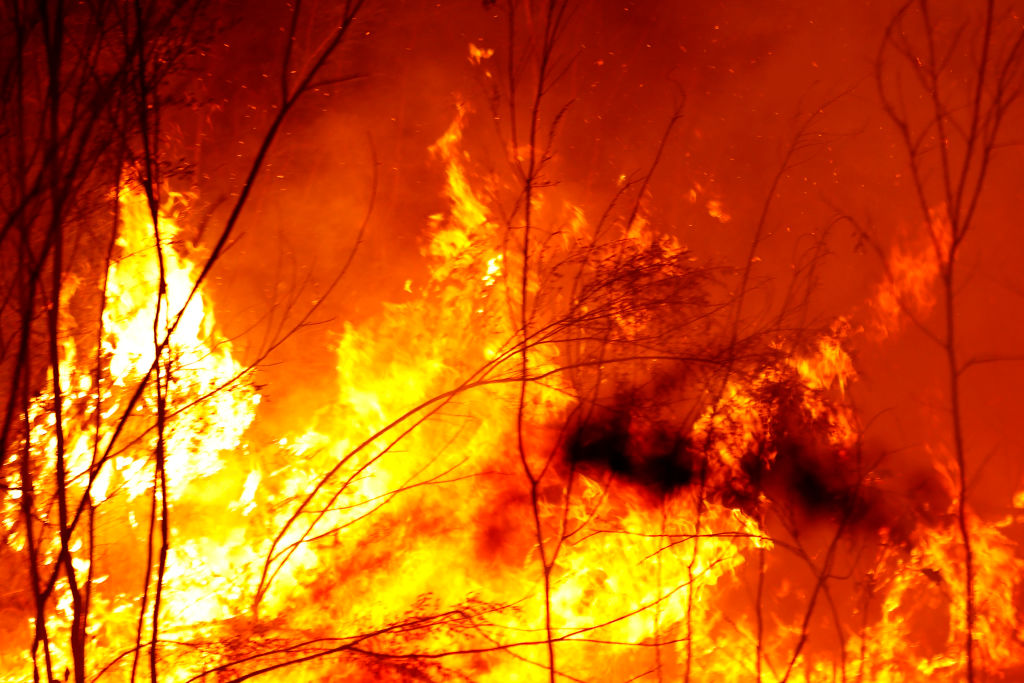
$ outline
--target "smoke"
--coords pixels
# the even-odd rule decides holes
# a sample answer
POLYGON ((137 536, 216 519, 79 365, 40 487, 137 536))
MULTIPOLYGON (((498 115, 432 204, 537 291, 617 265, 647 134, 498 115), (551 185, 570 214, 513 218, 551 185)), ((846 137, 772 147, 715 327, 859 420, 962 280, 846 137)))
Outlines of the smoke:
MULTIPOLYGON (((814 265, 813 290, 802 304, 808 329, 846 314, 866 330, 876 323, 870 301, 884 276, 881 261, 892 246, 921 233, 922 221, 896 133, 879 106, 874 63, 886 24, 896 8, 891 2, 783 3, 767 11, 762 3, 620 3, 582 4, 570 16, 558 56, 562 75, 550 94, 551 111, 567 106, 554 148, 548 197, 571 202, 593 220, 601 215, 623 178, 635 178, 649 170, 669 118, 680 104, 683 117, 668 140, 642 203, 656 229, 673 234, 705 263, 735 265, 745 260, 752 234, 764 216, 747 310, 757 319, 776 315, 795 275, 814 265), (863 230, 877 239, 882 258, 865 245, 863 230), (796 140, 798 151, 783 170, 786 149, 796 140)), ((313 411, 333 398, 331 349, 341 320, 357 323, 375 315, 384 303, 407 301, 406 286, 426 279, 421 251, 429 216, 442 210, 442 167, 425 152, 453 118, 457 100, 472 105, 466 148, 476 166, 506 174, 509 112, 494 100, 494 82, 507 72, 507 26, 499 4, 391 2, 362 17, 358 41, 343 54, 337 73, 359 74, 359 79, 326 90, 296 112, 274 153, 217 290, 218 311, 233 337, 259 323, 269 307, 283 305, 279 287, 300 287, 304 305, 318 298, 356 242, 356 232, 370 208, 369 223, 350 272, 324 305, 320 322, 279 351, 280 366, 266 370, 267 412, 313 411), (468 45, 497 51, 484 68, 468 60, 468 45)), ((965 423, 971 448, 972 491, 977 507, 995 514, 1024 478, 1016 420, 1024 363, 987 363, 988 358, 1016 357, 1024 341, 1020 270, 1024 245, 1016 229, 1015 180, 1020 174, 1020 155, 1000 155, 979 211, 979 235, 964 244, 964 282, 958 314, 968 359, 984 359, 965 376, 965 423)), ((882 343, 868 334, 853 338, 861 378, 851 396, 900 496, 914 497, 916 477, 949 458, 948 400, 941 354, 915 324, 908 323, 882 343)), ((276 85, 266 46, 279 38, 284 19, 273 5, 246 6, 212 52, 207 98, 219 108, 195 132, 203 151, 198 193, 213 203, 243 171, 235 159, 258 139, 272 114, 276 85)), ((626 405, 574 427, 565 458, 583 469, 600 469, 664 496, 692 484, 699 459, 678 426, 637 428, 626 405)), ((814 513, 848 505, 850 484, 831 470, 821 449, 797 439, 779 445, 778 493, 814 513)), ((921 322, 941 330, 943 312, 933 308, 921 322)))
MULTIPOLYGON (((816 390, 856 417, 857 439, 843 443, 831 437, 835 426, 802 404, 810 389, 789 374, 758 386, 760 430, 747 435, 746 425, 697 429, 719 397, 696 389, 657 393, 681 377, 600 390, 602 405, 573 415, 558 446, 557 468, 636 493, 645 514, 677 505, 698 490, 705 501, 764 520, 765 534, 786 539, 842 525, 855 532, 842 557, 861 569, 887 543, 903 558, 928 544, 919 527, 950 527, 952 442, 947 359, 931 339, 947 322, 938 303, 879 337, 876 299, 892 248, 918 245, 925 225, 898 135, 881 108, 874 75, 878 45, 895 8, 890 2, 791 3, 765 8, 764 3, 581 3, 569 17, 553 65, 560 77, 546 95, 541 141, 550 141, 550 163, 540 181, 548 218, 570 205, 595 225, 607 214, 611 223, 633 209, 653 232, 673 237, 732 297, 751 256, 749 285, 742 303, 744 330, 780 329, 803 343, 844 315, 860 379, 848 391, 816 390), (730 461, 710 446, 724 435, 745 445, 730 461), (623 187, 637 192, 608 210, 623 187)), ((294 325, 314 303, 317 313, 275 351, 260 378, 263 401, 252 440, 274 443, 283 427, 329 415, 363 386, 338 386, 337 349, 342 336, 395 345, 412 358, 423 338, 457 336, 466 330, 421 329, 408 336, 375 321, 417 301, 430 277, 425 251, 429 226, 446 210, 444 165, 427 152, 464 104, 468 112, 463 154, 498 215, 515 215, 513 163, 522 146, 530 76, 508 52, 508 24, 499 5, 392 2, 366 13, 330 74, 347 80, 321 88, 296 109, 268 157, 234 244, 212 284, 218 319, 241 352, 259 356, 261 333, 294 325), (508 73, 522 78, 517 109, 509 106, 508 73), (496 52, 487 59, 470 60, 469 45, 496 52), (328 288, 355 249, 351 267, 336 288, 328 288)), ((1005 514, 1024 477, 1018 419, 1024 336, 1016 180, 1022 172, 1020 156, 1000 155, 978 212, 979 231, 964 243, 956 323, 962 331, 963 409, 971 504, 985 524, 1005 514)), ((182 89, 204 104, 182 114, 178 126, 201 159, 189 180, 211 220, 217 220, 276 110, 281 66, 269 58, 286 18, 275 4, 247 5, 212 46, 202 79, 182 89)), ((512 482, 478 510, 468 547, 486 564, 510 568, 531 554, 537 542, 523 512, 547 493, 524 491, 521 473, 504 471, 489 480, 512 482)), ((431 524, 454 538, 462 521, 437 510, 417 517, 403 509, 388 521, 396 535, 421 531, 428 537, 408 542, 427 558, 431 524)), ((785 556, 767 574, 781 583, 806 557, 785 556)), ((295 63, 309 58, 323 27, 311 21, 295 63)), ((921 571, 944 590, 947 584, 931 558, 921 571)), ((488 459, 508 456, 512 446, 488 443, 488 459)), ((799 548, 808 557, 830 546, 819 538, 799 548)), ((381 362, 380 382, 399 374, 398 364, 381 362)), ((414 562, 388 556, 388 568, 414 562)), ((351 571, 371 574, 373 561, 351 571)), ((910 97, 913 111, 928 102, 910 97)))

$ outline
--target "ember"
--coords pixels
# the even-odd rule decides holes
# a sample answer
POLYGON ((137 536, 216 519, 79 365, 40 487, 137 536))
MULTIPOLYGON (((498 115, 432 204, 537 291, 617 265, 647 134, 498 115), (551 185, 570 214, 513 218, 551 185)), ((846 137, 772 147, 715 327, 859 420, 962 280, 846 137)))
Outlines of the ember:
POLYGON ((1022 156, 1012 150, 1024 116, 1024 22, 1012 2, 798 3, 767 17, 757 8, 529 0, 456 6, 351 0, 326 5, 99 1, 86 4, 8 2, 3 21, 0 355, 3 457, 0 461, 0 670, 5 681, 733 681, 1024 680, 1024 474, 1018 430, 1023 242, 1012 229, 1022 156))

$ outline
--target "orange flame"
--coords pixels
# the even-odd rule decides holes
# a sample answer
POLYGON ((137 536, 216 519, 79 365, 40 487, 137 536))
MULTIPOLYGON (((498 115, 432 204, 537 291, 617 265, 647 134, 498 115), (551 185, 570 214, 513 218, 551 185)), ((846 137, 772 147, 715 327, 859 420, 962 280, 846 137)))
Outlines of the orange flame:
MULTIPOLYGON (((152 493, 154 396, 145 392, 111 458, 96 466, 132 391, 158 360, 170 370, 169 495, 174 521, 162 615, 170 680, 186 680, 217 668, 230 677, 312 654, 334 653, 288 669, 291 680, 407 680, 415 676, 502 682, 546 679, 549 653, 556 652, 558 670, 581 680, 626 680, 657 672, 663 679, 709 681, 787 680, 918 680, 960 672, 963 619, 954 596, 963 593, 961 545, 951 517, 917 523, 904 540, 881 523, 871 530, 883 540, 840 533, 871 515, 866 494, 878 477, 859 462, 860 428, 846 398, 857 375, 846 345, 852 326, 843 318, 798 354, 777 343, 755 371, 731 367, 719 391, 708 391, 687 423, 673 403, 645 413, 630 406, 626 437, 643 441, 660 421, 673 425, 673 444, 695 444, 700 455, 685 486, 653 486, 656 496, 615 471, 592 470, 563 458, 569 428, 588 407, 574 380, 596 309, 608 339, 636 348, 661 323, 655 309, 629 305, 636 284, 617 279, 639 254, 659 268, 653 287, 692 259, 677 241, 659 233, 642 212, 613 239, 598 243, 581 209, 537 199, 537 215, 557 216, 542 249, 525 260, 491 205, 498 183, 475 177, 461 141, 469 111, 459 106, 456 119, 430 151, 445 165, 446 212, 431 217, 424 249, 431 277, 362 326, 346 324, 336 337, 337 385, 334 401, 266 447, 245 442, 260 399, 228 342, 219 337, 203 290, 190 298, 198 270, 175 241, 179 232, 170 208, 159 217, 168 298, 158 314, 157 249, 147 199, 133 192, 121 198, 120 256, 109 267, 101 346, 103 381, 97 387, 72 335, 64 345, 61 372, 68 394, 71 480, 86 486, 104 514, 91 565, 80 538, 72 548, 76 572, 96 574, 91 647, 113 677, 126 675, 138 617, 138 577, 121 567, 147 542, 143 496, 152 493), (808 480, 842 500, 789 504, 787 486, 808 480), (577 273, 575 300, 544 268, 577 273), (538 310, 526 335, 519 327, 518 311, 531 304, 538 310), (611 302, 578 294, 597 281, 611 302), (160 358, 154 341, 174 329, 160 358), (527 302, 514 282, 526 269, 527 302), (523 476, 524 465, 539 474, 534 487, 523 476), (519 363, 526 343, 529 351, 525 378, 519 363), (555 558, 540 572, 537 555, 555 558), (800 515, 815 517, 805 532, 800 515)), ((1024 571, 1007 531, 970 517, 979 568, 978 638, 985 668, 993 673, 1024 656, 1015 600, 1024 571)), ((877 298, 883 315, 925 298, 937 266, 894 252, 893 277, 877 298)), ((33 457, 45 464, 37 479, 53 475, 53 394, 35 399, 30 417, 33 457)), ((72 594, 64 581, 48 625, 66 635, 71 620, 72 594)), ((2 512, 9 544, 23 551, 24 539, 16 525, 18 496, 11 494, 2 512)), ((609 394, 616 352, 608 350, 594 394, 609 394)), ((5 652, 0 664, 24 678, 30 665, 5 652)), ((625 366, 646 377, 668 366, 663 360, 625 366)), ((51 533, 45 559, 53 563, 59 547, 51 533)))

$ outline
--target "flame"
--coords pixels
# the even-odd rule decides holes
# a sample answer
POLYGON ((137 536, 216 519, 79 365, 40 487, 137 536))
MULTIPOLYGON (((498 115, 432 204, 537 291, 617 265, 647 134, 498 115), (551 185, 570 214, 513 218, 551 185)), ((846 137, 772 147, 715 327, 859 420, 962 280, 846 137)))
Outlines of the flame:
POLYGON ((469 46, 469 60, 471 64, 480 65, 482 61, 492 58, 494 54, 494 48, 482 48, 477 46, 476 44, 470 43, 469 46))
POLYGON ((883 338, 899 330, 908 316, 921 320, 928 315, 935 304, 935 287, 941 274, 942 264, 946 262, 952 242, 952 232, 944 207, 929 209, 929 220, 926 227, 929 239, 912 245, 895 244, 891 249, 886 265, 887 277, 878 287, 872 304, 877 316, 876 325, 878 334, 883 338))
MULTIPOLYGON (((703 306, 693 256, 642 212, 599 241, 581 208, 537 194, 543 248, 526 253, 494 204, 503 187, 496 178, 476 175, 461 139, 470 111, 459 105, 455 119, 429 152, 444 166, 446 210, 429 218, 423 250, 430 276, 364 324, 344 324, 335 337, 336 387, 332 400, 263 445, 246 441, 261 399, 229 342, 220 336, 195 264, 178 228, 188 197, 176 196, 158 213, 159 245, 148 202, 140 191, 120 196, 119 254, 108 267, 98 372, 92 372, 69 318, 60 372, 66 388, 69 478, 81 498, 88 483, 103 520, 93 541, 77 536, 71 550, 78 574, 94 573, 96 618, 89 624, 92 653, 114 679, 128 675, 139 614, 139 549, 145 547, 153 473, 155 394, 150 386, 130 411, 129 397, 158 362, 169 376, 168 493, 173 523, 161 618, 168 681, 241 676, 301 658, 287 673, 291 680, 545 680, 552 651, 558 671, 580 680, 627 680, 654 673, 666 680, 747 681, 756 679, 900 681, 959 675, 962 665, 962 545, 949 508, 901 533, 871 517, 880 476, 862 461, 861 427, 848 400, 857 375, 847 346, 855 325, 843 317, 807 344, 772 341, 756 362, 729 364, 690 393, 677 389, 682 373, 662 357, 643 364, 631 358, 653 338, 672 338, 671 352, 699 343, 665 324, 662 304, 703 306), (573 427, 586 447, 612 436, 586 433, 595 423, 626 443, 606 460, 568 457, 573 427), (127 410, 126 433, 111 447, 113 428, 127 410), (616 392, 631 392, 632 404, 611 406, 616 392), (157 289, 162 254, 166 299, 157 289)), ((1019 518, 995 528, 969 516, 978 564, 978 639, 984 669, 994 675, 1024 657, 1016 606, 1024 568, 1010 537, 1019 518)), ((894 251, 891 281, 878 293, 879 310, 926 305, 936 263, 894 251)), ((28 418, 36 482, 54 476, 53 393, 35 398, 28 418)), ((48 627, 66 637, 72 617, 73 599, 66 581, 58 583, 48 627)), ((24 553, 16 492, 3 502, 7 543, 24 553)), ((0 666, 26 679, 30 664, 5 651, 0 666)), ((60 544, 51 530, 43 549, 52 567, 60 544)), ((715 200, 707 211, 723 222, 730 220, 715 200)), ((471 59, 486 60, 492 53, 471 46, 471 59)), ((58 666, 68 666, 69 653, 57 650, 58 666)), ((5 477, 17 484, 17 461, 5 477)))
POLYGON ((731 220, 731 215, 730 215, 724 211, 721 200, 713 199, 706 202, 706 208, 709 216, 717 219, 721 223, 725 223, 731 220))
MULTIPOLYGON (((68 315, 63 323, 69 331, 63 343, 59 369, 63 392, 65 455, 70 502, 75 503, 89 497, 102 524, 87 532, 80 526, 69 549, 80 585, 92 574, 94 616, 88 631, 91 654, 100 662, 117 661, 132 644, 138 613, 139 548, 145 548, 148 508, 138 500, 153 490, 152 456, 155 446, 156 395, 150 382, 131 409, 130 398, 157 360, 157 344, 168 338, 159 360, 167 373, 166 466, 169 504, 184 519, 235 495, 230 485, 215 496, 207 487, 224 475, 224 453, 245 454, 242 436, 252 420, 260 397, 246 381, 247 370, 232 355, 231 343, 219 337, 203 290, 191 295, 197 274, 193 262, 180 252, 175 210, 185 199, 173 194, 159 213, 160 241, 167 296, 158 313, 158 250, 148 201, 141 190, 130 190, 118 197, 120 220, 117 244, 119 255, 111 261, 106 276, 98 372, 79 348, 85 338, 75 335, 76 323, 68 315), (124 425, 117 443, 111 443, 118 424, 124 425)), ((173 539, 165 592, 164 622, 169 633, 193 632, 196 623, 230 614, 230 594, 237 591, 231 559, 218 540, 232 531, 210 526, 205 531, 173 539)), ((26 421, 32 426, 28 443, 37 500, 55 475, 54 393, 44 391, 32 401, 26 421)), ((72 595, 66 578, 55 583, 56 609, 47 618, 56 669, 70 666, 70 653, 64 650, 72 615, 72 595)), ((58 550, 55 504, 41 509, 44 535, 41 544, 43 570, 55 566, 58 550)), ((24 529, 14 524, 21 492, 5 500, 4 518, 9 540, 19 552, 26 552, 24 529)), ((0 660, 16 681, 30 677, 31 662, 7 651, 0 660)), ((16 461, 7 479, 20 484, 16 461)), ((79 288, 68 288, 64 294, 70 300, 79 288)))

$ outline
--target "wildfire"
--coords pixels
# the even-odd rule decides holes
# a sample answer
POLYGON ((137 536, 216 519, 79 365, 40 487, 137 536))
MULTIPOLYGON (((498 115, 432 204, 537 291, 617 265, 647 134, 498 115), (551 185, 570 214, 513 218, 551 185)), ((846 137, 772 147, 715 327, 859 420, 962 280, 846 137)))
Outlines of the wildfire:
MULTIPOLYGON (((299 416, 268 445, 248 441, 260 400, 250 375, 216 327, 212 306, 179 228, 187 198, 179 195, 157 212, 138 189, 119 196, 116 252, 106 272, 98 342, 90 349, 83 320, 65 319, 61 361, 62 423, 56 423, 54 382, 33 399, 26 419, 31 429, 3 473, 9 490, 1 513, 8 547, 21 558, 32 551, 54 576, 56 607, 45 615, 50 636, 68 637, 76 612, 71 582, 56 571, 62 553, 55 504, 40 504, 35 551, 28 544, 21 503, 29 492, 38 501, 56 476, 59 425, 72 500, 89 504, 97 521, 75 527, 69 548, 77 582, 94 586, 87 634, 98 677, 123 680, 149 672, 136 637, 158 562, 152 550, 158 500, 166 500, 171 527, 162 586, 160 648, 168 681, 225 680, 271 672, 287 661, 290 680, 548 680, 551 663, 570 680, 821 681, 899 681, 958 675, 962 662, 964 553, 952 513, 957 492, 947 471, 944 494, 927 514, 912 501, 894 512, 852 404, 857 372, 848 347, 860 328, 842 317, 808 340, 740 332, 729 324, 737 305, 694 256, 641 209, 600 235, 580 208, 539 190, 530 196, 536 250, 497 207, 502 183, 475 170, 461 138, 471 111, 459 105, 455 119, 429 152, 444 168, 446 210, 429 218, 422 251, 430 276, 363 324, 343 324, 334 338, 337 376, 334 399, 314 414, 299 416), (154 454, 165 451, 167 492, 161 499, 154 454), (32 484, 22 482, 25 456, 32 461, 32 484)), ((972 512, 968 517, 978 559, 976 631, 983 669, 995 676, 1024 657, 1017 610, 1024 567, 1010 535, 1020 516, 987 526, 972 512)), ((937 265, 895 249, 876 302, 884 317, 926 308, 937 265)), ((22 649, 5 649, 0 664, 15 681, 32 677, 22 649)), ((70 666, 71 653, 53 644, 56 670, 70 666)), ((723 223, 732 218, 712 199, 706 212, 723 223)), ((477 65, 494 53, 472 46, 470 58, 477 65)), ((67 289, 69 311, 85 285, 67 289)))

